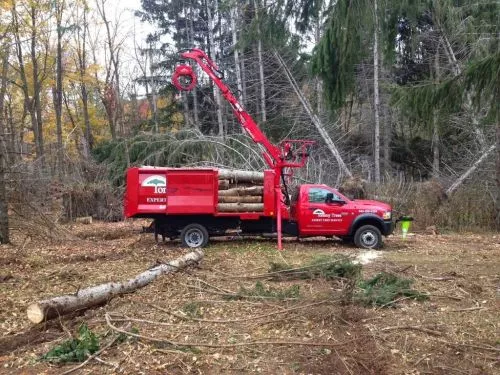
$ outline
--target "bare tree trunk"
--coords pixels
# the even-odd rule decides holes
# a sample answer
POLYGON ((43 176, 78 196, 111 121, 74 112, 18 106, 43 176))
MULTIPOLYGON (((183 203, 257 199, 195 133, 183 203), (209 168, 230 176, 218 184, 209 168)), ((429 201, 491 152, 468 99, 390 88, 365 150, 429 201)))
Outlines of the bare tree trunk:
MULTIPOLYGON (((497 229, 500 229, 500 116, 497 115, 496 138, 496 183, 497 187, 496 196, 496 223, 497 229)), ((497 87, 497 91, 496 98, 500 98, 500 88, 497 87)))
POLYGON ((119 49, 115 44, 115 35, 111 35, 110 22, 107 18, 105 10, 106 6, 106 0, 100 0, 100 3, 96 1, 97 8, 105 26, 106 32, 106 42, 110 58, 110 66, 106 69, 108 69, 104 96, 107 97, 105 105, 111 133, 112 139, 115 140, 117 130, 123 133, 123 126, 121 120, 122 109, 121 108, 121 98, 119 76, 119 49))
POLYGON ((31 25, 32 29, 31 40, 31 52, 32 72, 34 99, 34 106, 36 114, 36 119, 38 134, 38 148, 41 159, 41 163, 44 164, 44 149, 43 128, 42 111, 40 94, 41 90, 41 86, 39 74, 38 55, 36 48, 36 43, 38 39, 36 21, 37 17, 36 6, 34 3, 31 7, 31 25))
MULTIPOLYGON (((215 24, 214 19, 217 15, 218 9, 218 0, 214 1, 215 7, 215 13, 216 14, 212 15, 208 0, 206 0, 206 8, 208 20, 209 28, 208 36, 209 44, 209 48, 210 58, 214 61, 216 61, 217 49, 218 51, 214 38, 215 28, 215 24)), ((224 125, 222 111, 222 99, 219 91, 215 85, 212 85, 214 97, 216 102, 217 111, 218 133, 219 137, 223 138, 225 133, 224 132, 224 125)))
POLYGON ((19 23, 17 11, 13 6, 12 12, 14 32, 13 32, 15 40, 16 49, 16 53, 19 65, 19 75, 22 83, 21 88, 23 92, 24 100, 24 110, 28 112, 30 116, 31 126, 33 131, 35 142, 35 150, 37 159, 42 157, 39 141, 38 130, 38 126, 36 118, 36 112, 34 106, 34 99, 30 97, 29 87, 27 75, 25 68, 22 45, 20 37, 19 23))
MULTIPOLYGON (((323 97, 323 90, 321 78, 319 76, 317 77, 316 78, 316 90, 317 106, 316 110, 318 115, 321 115, 322 111, 323 97)), ((316 45, 318 45, 320 41, 321 37, 321 14, 318 14, 315 30, 315 41, 316 45)))
POLYGON ((204 256, 203 250, 196 250, 168 263, 155 266, 145 271, 131 279, 124 282, 113 282, 83 289, 72 295, 68 295, 56 297, 34 303, 28 306, 27 311, 28 319, 32 322, 37 324, 50 319, 76 311, 81 311, 104 304, 117 296, 132 292, 149 284, 159 276, 165 274, 174 273, 190 265, 196 264, 202 260, 204 256))
MULTIPOLYGON (((193 8, 193 3, 194 2, 190 1, 189 11, 190 15, 188 19, 188 25, 186 25, 187 39, 188 43, 188 47, 190 48, 195 45, 194 39, 193 8), (189 24, 189 29, 188 27, 189 24)), ((190 91, 193 99, 193 119, 195 128, 198 129, 200 128, 199 113, 198 94, 198 90, 196 86, 190 91)), ((199 69, 195 65, 194 70, 199 69)))
MULTIPOLYGON (((472 95, 469 90, 466 94, 466 101, 464 104, 466 112, 471 114, 471 118, 474 132, 476 134, 477 140, 482 149, 486 149, 487 145, 485 137, 483 131, 480 127, 479 120, 473 108, 472 95)), ((452 69, 453 74, 455 77, 461 74, 462 71, 459 65, 455 55, 452 47, 447 37, 444 33, 442 28, 438 22, 438 26, 441 37, 444 47, 444 51, 447 57, 452 69)))
MULTIPOLYGON (((437 111, 434 111, 433 122, 432 147, 433 156, 432 173, 435 178, 439 177, 440 169, 440 146, 439 123, 439 115, 437 111)), ((436 83, 439 82, 440 77, 439 58, 439 43, 436 50, 434 65, 434 78, 436 83)))
POLYGON ((63 154, 62 129, 62 97, 63 87, 62 78, 63 74, 62 57, 62 15, 64 7, 64 0, 58 0, 55 5, 56 9, 57 46, 56 55, 56 86, 54 92, 54 98, 56 121, 57 147, 57 161, 56 174, 61 178, 64 174, 63 167, 64 169, 63 154))
POLYGON ((9 45, 6 47, 0 46, 1 67, 0 76, 0 135, 1 139, 0 146, 0 244, 10 243, 9 234, 8 205, 6 190, 5 172, 6 160, 7 159, 5 153, 6 149, 4 139, 6 126, 5 122, 4 109, 5 98, 7 86, 7 76, 9 65, 8 63, 10 51, 9 45))
POLYGON ((89 151, 89 152, 84 152, 84 157, 88 159, 90 151, 93 148, 93 142, 88 105, 88 94, 85 79, 87 67, 86 50, 86 40, 88 28, 87 19, 88 8, 84 6, 83 13, 83 24, 77 31, 78 42, 77 48, 80 82, 80 88, 82 101, 85 133, 84 142, 85 140, 86 146, 82 148, 89 151), (81 45, 80 42, 80 32, 81 36, 81 45))
POLYGON ((263 59, 262 52, 262 44, 260 27, 259 20, 259 4, 258 0, 254 1, 255 10, 255 14, 257 26, 257 47, 259 70, 260 99, 261 119, 262 122, 266 122, 267 118, 266 103, 265 80, 263 59))
POLYGON ((374 18, 375 16, 374 35, 373 55, 374 63, 374 114, 375 118, 374 139, 374 176, 376 184, 380 183, 381 178, 380 173, 380 113, 379 80, 379 50, 378 39, 379 31, 378 8, 378 0, 374 0, 374 18))
POLYGON ((238 99, 241 105, 245 107, 243 95, 243 91, 242 76, 241 71, 238 44, 237 23, 239 12, 238 13, 237 3, 231 10, 231 23, 232 33, 233 53, 235 65, 235 69, 237 85, 238 93, 238 99))
POLYGON ((440 150, 439 121, 439 117, 437 113, 434 113, 433 119, 433 123, 432 146, 433 159, 432 168, 432 176, 436 178, 439 177, 440 171, 440 150))
POLYGON ((247 75, 245 62, 244 51, 242 51, 241 68, 242 88, 242 97, 244 102, 248 101, 247 100, 247 86, 246 77, 247 75))
POLYGON ((389 173, 391 170, 391 151, 390 147, 392 132, 392 118, 390 108, 387 104, 385 107, 384 123, 383 136, 383 157, 384 173, 389 173))

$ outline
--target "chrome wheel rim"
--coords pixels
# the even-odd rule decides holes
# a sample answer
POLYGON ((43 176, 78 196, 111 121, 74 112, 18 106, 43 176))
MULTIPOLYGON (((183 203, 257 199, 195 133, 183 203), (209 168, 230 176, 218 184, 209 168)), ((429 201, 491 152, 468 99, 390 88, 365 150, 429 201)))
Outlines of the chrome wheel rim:
POLYGON ((370 248, 375 246, 377 242, 377 238, 376 234, 371 231, 366 231, 361 234, 361 241, 363 245, 370 248))
POLYGON ((200 247, 203 243, 204 239, 204 236, 201 230, 193 228, 193 229, 188 230, 185 235, 185 241, 188 246, 192 248, 200 247))

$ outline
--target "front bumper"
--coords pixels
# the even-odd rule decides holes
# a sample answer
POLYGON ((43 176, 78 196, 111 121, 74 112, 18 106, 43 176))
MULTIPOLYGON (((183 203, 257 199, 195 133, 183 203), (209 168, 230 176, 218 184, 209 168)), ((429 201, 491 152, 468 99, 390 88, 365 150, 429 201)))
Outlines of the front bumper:
POLYGON ((382 227, 382 235, 387 236, 393 233, 395 227, 395 223, 391 220, 384 220, 382 227))

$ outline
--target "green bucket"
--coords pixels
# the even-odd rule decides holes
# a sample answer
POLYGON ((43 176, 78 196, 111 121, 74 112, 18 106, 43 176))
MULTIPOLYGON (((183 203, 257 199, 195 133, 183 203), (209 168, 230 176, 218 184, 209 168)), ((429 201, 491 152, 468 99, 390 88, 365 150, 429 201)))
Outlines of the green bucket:
POLYGON ((413 221, 413 218, 409 216, 402 216, 399 221, 401 222, 402 235, 403 239, 407 239, 406 238, 411 226, 411 222, 413 221))

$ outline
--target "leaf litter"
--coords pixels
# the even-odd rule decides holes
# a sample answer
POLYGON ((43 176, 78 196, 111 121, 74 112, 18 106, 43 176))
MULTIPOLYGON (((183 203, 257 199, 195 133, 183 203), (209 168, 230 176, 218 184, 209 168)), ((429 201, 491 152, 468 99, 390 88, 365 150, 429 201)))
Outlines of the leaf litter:
POLYGON ((456 369, 473 374, 494 374, 498 369, 498 329, 500 322, 496 291, 500 281, 500 246, 493 235, 481 234, 427 236, 417 235, 407 242, 395 237, 388 238, 383 256, 362 267, 362 276, 366 281, 384 271, 413 281, 412 288, 429 296, 428 300, 397 299, 390 309, 344 302, 343 295, 347 286, 343 277, 335 278, 322 277, 245 280, 240 276, 261 274, 284 260, 293 268, 316 262, 322 257, 355 257, 358 251, 327 240, 311 240, 285 243, 285 252, 278 254, 272 241, 260 240, 215 241, 206 251, 205 259, 200 268, 160 278, 151 285, 134 293, 112 300, 105 306, 47 324, 47 340, 16 342, 7 339, 33 331, 25 316, 25 308, 31 302, 45 297, 74 292, 79 288, 132 276, 153 264, 173 259, 185 253, 178 242, 156 244, 150 234, 141 234, 142 222, 76 224, 70 231, 80 239, 59 243, 31 242, 20 251, 24 239, 15 237, 15 246, 1 246, 0 263, 10 277, 0 285, 0 298, 3 302, 0 312, 0 373, 61 373, 72 366, 59 364, 60 368, 38 360, 44 354, 78 335, 78 329, 83 322, 99 338, 113 335, 104 319, 106 312, 113 314, 117 326, 125 326, 128 317, 138 338, 118 342, 99 355, 99 359, 88 362, 82 370, 98 373, 263 373, 267 374, 290 373, 341 374, 449 373, 456 369), (267 298, 250 298, 228 299, 219 293, 238 293, 242 290, 267 298), (191 345, 172 347, 166 340, 191 345), (278 298, 280 294, 292 293, 295 298, 278 298), (167 339, 158 342, 147 341, 147 337, 167 339), (328 347, 314 346, 315 343, 329 343, 328 347), (254 341, 275 343, 250 345, 254 341), (214 347, 195 346, 196 342, 214 347))

